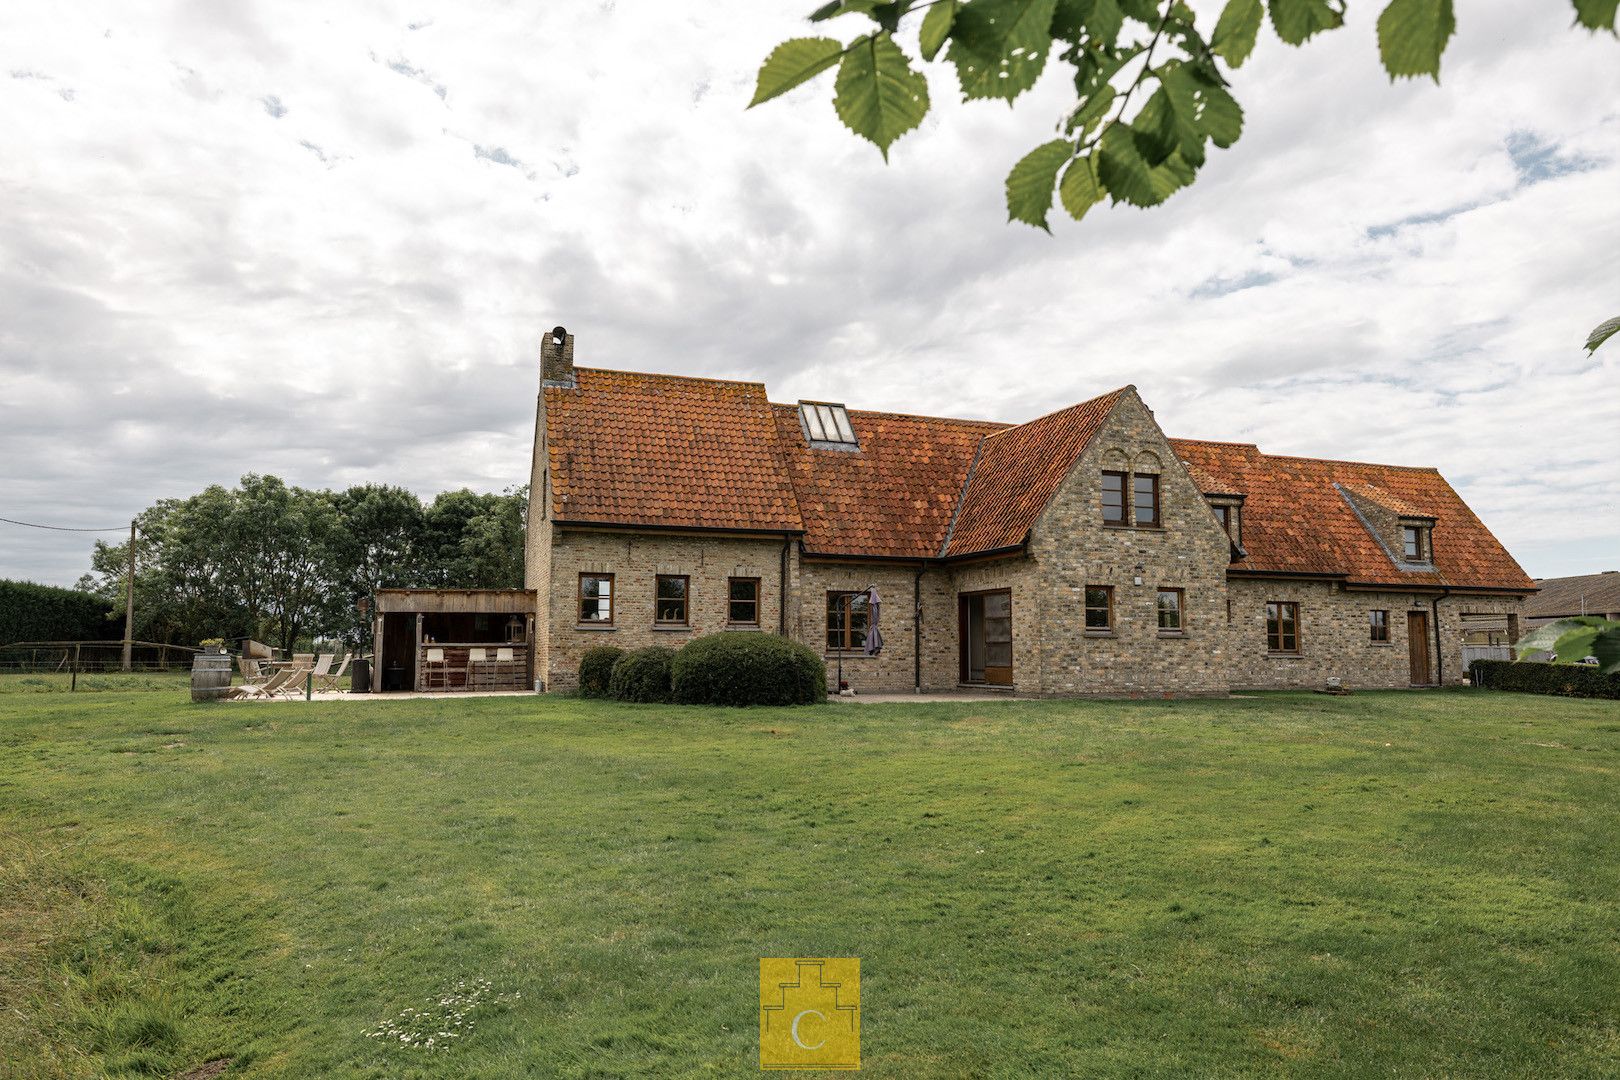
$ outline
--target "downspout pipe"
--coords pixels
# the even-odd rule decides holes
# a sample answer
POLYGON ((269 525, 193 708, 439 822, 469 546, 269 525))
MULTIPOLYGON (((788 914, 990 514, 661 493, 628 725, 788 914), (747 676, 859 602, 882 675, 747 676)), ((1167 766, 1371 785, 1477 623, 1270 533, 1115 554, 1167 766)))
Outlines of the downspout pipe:
POLYGON ((787 612, 787 598, 789 579, 789 555, 792 542, 792 534, 785 534, 780 559, 779 610, 779 628, 778 632, 780 636, 787 636, 786 618, 787 612))
POLYGON ((922 690, 921 685, 921 613, 920 585, 925 567, 919 563, 914 575, 913 621, 914 627, 914 693, 920 694, 922 690))

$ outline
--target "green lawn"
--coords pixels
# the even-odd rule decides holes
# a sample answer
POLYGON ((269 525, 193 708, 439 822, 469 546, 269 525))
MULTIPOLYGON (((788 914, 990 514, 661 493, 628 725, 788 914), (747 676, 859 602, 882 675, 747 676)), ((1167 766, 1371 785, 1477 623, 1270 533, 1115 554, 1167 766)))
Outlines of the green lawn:
POLYGON ((1228 701, 863 705, 749 712, 624 706, 545 698, 192 706, 177 687, 160 693, 16 694, 0 698, 0 1073, 14 1077, 173 1074, 225 1057, 233 1077, 743 1076, 757 1074, 757 975, 760 956, 859 956, 865 1072, 879 1077, 1150 1076, 1616 1076, 1620 1056, 1620 704, 1477 692, 1266 696, 1228 701), (434 1013, 431 1029, 465 1032, 430 1049, 375 1035, 411 1008, 434 1013))

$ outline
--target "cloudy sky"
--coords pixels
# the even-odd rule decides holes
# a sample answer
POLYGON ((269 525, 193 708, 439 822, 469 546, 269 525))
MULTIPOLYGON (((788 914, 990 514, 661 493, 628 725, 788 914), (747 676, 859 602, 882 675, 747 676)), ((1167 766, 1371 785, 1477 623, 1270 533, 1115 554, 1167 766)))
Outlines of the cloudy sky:
MULTIPOLYGON (((525 482, 540 333, 560 322, 576 333, 580 364, 766 380, 775 401, 817 396, 863 407, 1020 420, 1131 381, 1171 435, 1257 442, 1271 452, 1438 466, 1536 577, 1620 568, 1620 341, 1588 360, 1579 345, 1591 325, 1620 311, 1620 42, 1573 29, 1567 5, 1494 0, 1463 5, 1442 83, 1389 83, 1376 62, 1373 3, 1353 2, 1349 27, 1295 51, 1266 31, 1234 87, 1247 112, 1244 138, 1161 209, 1103 208, 1048 235, 1005 223, 1001 178, 1026 149, 1046 139, 1067 95, 1058 68, 1016 106, 958 103, 948 68, 930 71, 934 112, 883 161, 833 116, 830 75, 765 107, 744 111, 760 59, 816 5, 748 0, 509 3, 8 2, 0 18, 0 516, 61 525, 115 526, 152 501, 259 471, 311 487, 383 480, 430 494, 462 485, 490 491, 525 482)), ((87 568, 89 537, 0 526, 0 575, 68 584, 87 568)))

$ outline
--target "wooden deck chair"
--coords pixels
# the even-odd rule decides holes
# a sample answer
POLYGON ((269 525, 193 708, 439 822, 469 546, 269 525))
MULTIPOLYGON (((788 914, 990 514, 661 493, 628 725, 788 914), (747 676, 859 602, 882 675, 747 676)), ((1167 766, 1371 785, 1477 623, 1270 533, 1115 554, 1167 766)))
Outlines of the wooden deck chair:
POLYGON ((329 673, 336 658, 336 654, 321 654, 318 659, 313 668, 313 673, 317 680, 317 682, 329 673))
POLYGON ((288 677, 280 686, 273 691, 271 695, 292 698, 300 695, 304 692, 305 684, 305 677, 314 671, 308 663, 295 663, 284 670, 288 677))
POLYGON ((248 657, 244 655, 237 658, 237 664, 245 685, 254 686, 262 685, 270 676, 263 670, 257 658, 248 657))
POLYGON ((233 687, 228 697, 237 699, 273 697, 279 693, 295 675, 301 679, 304 671, 309 670, 295 665, 274 672, 267 680, 261 683, 233 687))
POLYGON ((343 660, 335 672, 323 673, 317 669, 315 673, 315 690, 320 691, 342 691, 341 682, 354 658, 354 653, 349 653, 343 660))

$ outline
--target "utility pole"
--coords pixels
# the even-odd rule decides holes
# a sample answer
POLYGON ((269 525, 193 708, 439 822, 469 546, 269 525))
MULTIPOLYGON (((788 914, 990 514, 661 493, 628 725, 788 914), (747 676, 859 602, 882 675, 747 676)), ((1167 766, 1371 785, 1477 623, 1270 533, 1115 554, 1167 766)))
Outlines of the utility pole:
POLYGON ((131 520, 126 583, 126 613, 122 655, 122 671, 127 672, 131 671, 133 629, 133 589, 136 566, 136 520, 131 520))

